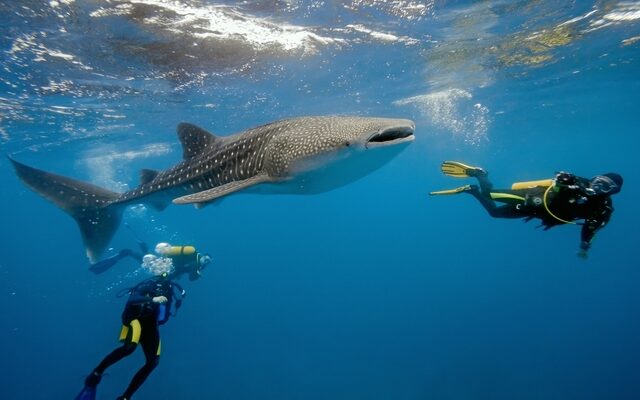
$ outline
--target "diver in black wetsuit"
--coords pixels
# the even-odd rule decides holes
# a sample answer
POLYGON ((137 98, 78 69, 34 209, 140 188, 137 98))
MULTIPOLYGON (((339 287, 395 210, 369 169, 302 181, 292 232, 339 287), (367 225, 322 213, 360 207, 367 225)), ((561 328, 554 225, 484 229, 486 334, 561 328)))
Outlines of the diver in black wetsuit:
POLYGON ((159 326, 167 322, 171 313, 172 305, 176 312, 181 305, 185 292, 179 285, 171 281, 170 276, 173 267, 170 259, 151 255, 145 255, 143 263, 155 276, 142 282, 127 291, 130 295, 122 315, 122 327, 119 340, 124 344, 107 355, 85 380, 85 387, 75 400, 95 400, 96 387, 100 382, 102 375, 107 368, 133 353, 139 343, 143 347, 146 362, 134 376, 126 390, 118 400, 130 400, 132 396, 144 382, 159 362, 160 352, 160 341, 159 326))
MULTIPOLYGON (((186 245, 181 245, 177 246, 166 243, 158 243, 155 248, 155 251, 158 255, 170 258, 173 262, 174 270, 172 274, 172 279, 177 279, 184 275, 188 275, 190 281, 194 281, 200 278, 203 270, 211 261, 211 255, 198 252, 194 246, 186 245)), ((148 253, 148 246, 143 241, 138 241, 138 245, 142 253, 129 249, 124 249, 114 255, 101 260, 91 265, 89 269, 93 272, 97 274, 103 273, 112 267, 118 262, 124 258, 129 257, 137 261, 138 264, 142 263, 143 255, 148 253)))
POLYGON ((442 195, 462 193, 472 194, 479 201, 492 217, 501 218, 526 218, 527 221, 534 218, 540 219, 546 230, 561 224, 577 224, 576 220, 582 220, 581 239, 577 255, 582 258, 586 258, 595 234, 608 223, 614 210, 611 195, 620 192, 624 180, 618 173, 608 173, 588 179, 576 176, 570 173, 560 172, 552 179, 514 184, 511 189, 494 190, 487 173, 484 169, 453 161, 445 161, 442 165, 442 172, 448 176, 459 177, 476 177, 480 186, 468 185, 454 189, 432 192, 431 195, 442 195), (505 203, 497 206, 496 202, 505 203))

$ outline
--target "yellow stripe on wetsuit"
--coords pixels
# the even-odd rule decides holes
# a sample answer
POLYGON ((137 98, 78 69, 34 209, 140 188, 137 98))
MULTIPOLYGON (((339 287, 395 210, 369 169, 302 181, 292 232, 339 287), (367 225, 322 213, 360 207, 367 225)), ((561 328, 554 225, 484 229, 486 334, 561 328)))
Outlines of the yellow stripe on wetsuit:
MULTIPOLYGON (((130 342, 133 343, 138 344, 141 336, 142 330, 141 325, 138 319, 134 319, 129 325, 123 325, 120 332, 119 341, 125 341, 129 336, 130 328, 131 326, 131 337, 130 342)), ((160 356, 161 352, 161 341, 159 341, 157 350, 156 352, 156 356, 160 356)))
POLYGON ((120 334, 119 341, 126 341, 130 336, 130 342, 138 344, 139 342, 142 330, 141 325, 138 319, 133 319, 129 325, 123 325, 120 334), (131 333, 129 337, 129 328, 131 328, 131 333))
POLYGON ((524 202, 525 198, 521 196, 516 195, 507 193, 493 193, 495 192, 490 193, 491 200, 509 199, 516 200, 524 202))

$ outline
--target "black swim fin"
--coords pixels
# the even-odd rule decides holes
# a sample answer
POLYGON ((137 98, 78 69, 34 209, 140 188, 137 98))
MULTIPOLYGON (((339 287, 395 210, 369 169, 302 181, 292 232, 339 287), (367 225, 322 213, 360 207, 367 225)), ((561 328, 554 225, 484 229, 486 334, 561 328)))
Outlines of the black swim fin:
POLYGON ((80 393, 76 396, 74 400, 95 400, 96 398, 96 391, 97 387, 95 386, 85 386, 80 393))
POLYGON ((119 253, 112 256, 99 261, 95 263, 90 265, 89 270, 96 274, 100 274, 106 271, 115 265, 119 261, 125 256, 119 253))

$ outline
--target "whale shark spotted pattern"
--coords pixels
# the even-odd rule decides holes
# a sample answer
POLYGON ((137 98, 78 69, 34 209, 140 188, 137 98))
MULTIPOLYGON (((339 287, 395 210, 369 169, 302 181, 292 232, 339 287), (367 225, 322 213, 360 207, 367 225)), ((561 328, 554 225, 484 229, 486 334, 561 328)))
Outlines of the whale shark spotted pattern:
POLYGON ((74 217, 79 226, 89 259, 94 262, 106 247, 119 225, 123 209, 130 204, 145 203, 157 210, 162 210, 170 204, 194 204, 201 207, 221 197, 243 190, 267 186, 264 193, 317 193, 334 189, 366 175, 391 159, 413 140, 414 124, 411 120, 365 117, 331 116, 317 116, 286 119, 259 126, 225 137, 217 136, 189 123, 178 124, 177 133, 183 148, 183 161, 163 171, 141 170, 139 186, 124 193, 116 193, 94 185, 27 166, 10 158, 20 179, 29 187, 74 217))

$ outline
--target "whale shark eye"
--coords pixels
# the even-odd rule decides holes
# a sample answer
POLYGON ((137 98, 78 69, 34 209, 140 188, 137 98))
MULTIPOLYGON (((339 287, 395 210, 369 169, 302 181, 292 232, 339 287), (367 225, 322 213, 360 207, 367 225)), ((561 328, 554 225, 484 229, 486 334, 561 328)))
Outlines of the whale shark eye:
POLYGON ((349 147, 351 145, 350 141, 346 141, 345 144, 346 147, 349 147))

